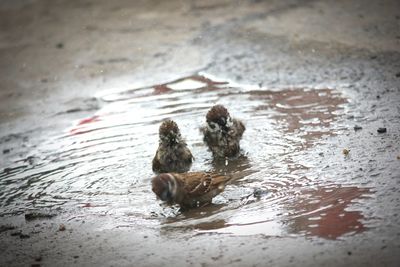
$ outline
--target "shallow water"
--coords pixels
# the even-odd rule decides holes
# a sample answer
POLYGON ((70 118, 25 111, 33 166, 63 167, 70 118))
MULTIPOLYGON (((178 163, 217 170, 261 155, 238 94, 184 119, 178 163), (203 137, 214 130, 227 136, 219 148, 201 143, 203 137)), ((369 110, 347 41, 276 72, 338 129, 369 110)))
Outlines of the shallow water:
POLYGON ((368 218, 353 205, 372 194, 369 188, 362 188, 349 184, 338 184, 310 170, 310 166, 320 165, 320 160, 308 161, 309 165, 299 164, 300 160, 308 154, 309 149, 322 143, 326 138, 340 133, 342 129, 338 120, 344 113, 346 98, 334 89, 292 88, 269 89, 248 85, 241 85, 200 74, 161 85, 122 91, 99 93, 98 100, 101 107, 93 116, 73 122, 73 126, 60 135, 45 141, 26 159, 18 161, 4 169, 0 176, 0 201, 3 215, 22 214, 30 210, 57 210, 67 212, 112 216, 116 218, 115 224, 106 227, 133 227, 138 224, 158 229, 165 234, 182 231, 198 234, 211 233, 224 233, 234 235, 263 234, 269 236, 304 235, 317 236, 329 239, 336 239, 346 234, 354 234, 366 230, 363 224, 368 218), (175 207, 168 207, 160 203, 151 191, 150 180, 152 176, 151 161, 158 146, 158 128, 161 120, 171 118, 177 122, 195 158, 191 171, 215 171, 234 174, 238 179, 228 186, 225 192, 215 198, 213 205, 182 213, 175 207), (203 143, 199 127, 205 123, 205 115, 209 108, 216 103, 225 105, 233 116, 243 120, 247 128, 242 143, 242 155, 226 164, 213 161, 210 153, 203 143))

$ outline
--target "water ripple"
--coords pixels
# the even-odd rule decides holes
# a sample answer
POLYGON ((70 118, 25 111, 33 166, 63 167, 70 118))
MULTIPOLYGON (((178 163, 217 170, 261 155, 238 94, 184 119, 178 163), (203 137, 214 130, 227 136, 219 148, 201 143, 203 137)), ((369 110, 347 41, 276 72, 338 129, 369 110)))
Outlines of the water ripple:
POLYGON ((322 177, 311 177, 308 166, 298 163, 298 157, 327 137, 336 135, 341 129, 336 122, 343 112, 343 106, 348 102, 337 90, 323 88, 285 88, 270 90, 256 86, 238 85, 203 74, 183 78, 169 83, 117 92, 103 93, 99 100, 103 107, 93 115, 75 122, 63 133, 42 143, 32 154, 34 161, 26 159, 7 167, 0 175, 0 202, 3 215, 23 213, 30 209, 59 208, 65 211, 80 211, 119 217, 124 226, 140 223, 153 227, 160 227, 161 233, 166 233, 172 229, 192 232, 196 234, 210 233, 244 235, 259 234, 278 236, 294 234, 311 235, 335 239, 346 233, 358 233, 366 228, 362 225, 363 215, 359 210, 348 211, 347 206, 370 193, 369 189, 352 186, 324 185, 322 177), (235 174, 239 177, 220 195, 216 197, 213 205, 183 213, 171 207, 160 206, 150 189, 151 161, 157 148, 159 123, 166 118, 173 118, 178 124, 196 159, 192 167, 194 171, 215 171, 235 174), (233 116, 240 118, 245 122, 247 128, 242 143, 243 155, 225 165, 213 161, 209 152, 203 143, 199 128, 205 121, 207 110, 215 103, 226 105, 233 116), (341 226, 332 230, 332 224, 341 226))

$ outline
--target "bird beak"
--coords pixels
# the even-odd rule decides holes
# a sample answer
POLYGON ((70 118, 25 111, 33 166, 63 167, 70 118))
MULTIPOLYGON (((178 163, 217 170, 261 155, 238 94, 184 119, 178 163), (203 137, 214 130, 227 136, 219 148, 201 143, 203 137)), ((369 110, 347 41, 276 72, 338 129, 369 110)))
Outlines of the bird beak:
POLYGON ((170 196, 169 191, 170 190, 164 190, 162 194, 159 196, 162 201, 168 201, 169 199, 169 194, 170 196))

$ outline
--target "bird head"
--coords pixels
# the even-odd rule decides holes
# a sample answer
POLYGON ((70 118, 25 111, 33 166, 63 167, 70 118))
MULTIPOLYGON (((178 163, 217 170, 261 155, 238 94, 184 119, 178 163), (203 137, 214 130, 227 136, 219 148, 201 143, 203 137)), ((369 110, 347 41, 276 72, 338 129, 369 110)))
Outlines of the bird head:
POLYGON ((177 124, 172 120, 167 120, 163 121, 159 128, 159 135, 160 141, 169 145, 173 145, 179 143, 181 138, 181 136, 179 128, 177 124))
POLYGON ((220 105, 214 105, 208 112, 206 116, 206 120, 209 127, 211 131, 218 131, 216 130, 228 131, 230 126, 232 125, 232 121, 230 115, 228 111, 224 106, 220 105))
POLYGON ((177 191, 177 183, 175 179, 172 174, 166 173, 162 173, 152 178, 152 190, 157 196, 157 197, 163 201, 168 202, 173 202, 174 199, 177 191))

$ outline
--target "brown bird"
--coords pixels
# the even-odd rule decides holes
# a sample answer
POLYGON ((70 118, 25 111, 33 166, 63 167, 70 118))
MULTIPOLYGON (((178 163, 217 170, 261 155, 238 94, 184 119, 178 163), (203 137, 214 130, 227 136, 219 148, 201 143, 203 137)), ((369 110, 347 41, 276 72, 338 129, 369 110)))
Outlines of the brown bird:
POLYGON ((204 136, 203 140, 207 145, 212 152, 215 158, 219 158, 234 157, 238 155, 240 151, 240 141, 245 130, 244 124, 239 120, 231 117, 228 111, 224 106, 220 105, 214 105, 208 112, 206 116, 206 125, 200 129, 202 130, 204 136))
POLYGON ((204 172, 191 172, 182 174, 174 173, 162 173, 152 178, 152 190, 157 196, 161 200, 170 204, 179 204, 184 209, 203 206, 211 203, 213 197, 214 197, 223 191, 227 182, 231 179, 231 177, 214 173, 204 172))
POLYGON ((176 172, 180 173, 189 171, 192 164, 193 158, 192 154, 184 140, 182 139, 180 131, 177 124, 171 120, 166 120, 162 122, 159 128, 159 146, 153 159, 152 163, 152 167, 153 171, 157 173, 172 172, 176 172))

